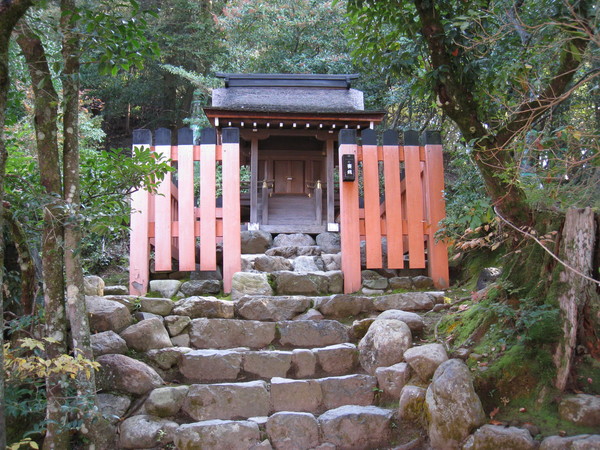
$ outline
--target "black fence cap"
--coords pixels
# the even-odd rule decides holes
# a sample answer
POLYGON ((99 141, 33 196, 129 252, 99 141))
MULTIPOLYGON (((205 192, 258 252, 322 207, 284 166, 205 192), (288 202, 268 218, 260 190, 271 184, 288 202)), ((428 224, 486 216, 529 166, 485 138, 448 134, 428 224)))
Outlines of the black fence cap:
POLYGON ((146 129, 137 129, 133 131, 133 141, 132 141, 134 145, 151 145, 152 143, 152 134, 150 130, 146 129))
POLYGON ((200 135, 200 144, 203 145, 215 145, 216 143, 216 131, 213 127, 202 128, 200 135))
POLYGON ((362 139, 362 144, 365 145, 377 145, 377 133, 372 129, 368 128, 364 130, 363 130, 361 135, 362 139))
POLYGON ((239 143, 239 128, 235 128, 231 127, 233 128, 223 128, 222 131, 222 142, 223 144, 232 143, 239 143))
POLYGON ((398 131, 394 130, 386 130, 383 134, 383 145, 390 145, 390 146, 394 145, 398 145, 399 141, 399 135, 398 131))
POLYGON ((417 131, 413 130, 406 130, 404 133, 404 145, 407 146, 419 146, 420 144, 419 135, 417 131))
POLYGON ((158 128, 155 132, 155 144, 156 146, 163 145, 171 145, 171 132, 169 129, 165 128, 158 128))
POLYGON ((340 145, 347 144, 356 144, 357 140, 357 137, 356 130, 352 129, 342 129, 344 130, 340 130, 339 137, 339 143, 340 145))
POLYGON ((441 133, 438 131, 425 131, 422 136, 423 141, 424 145, 440 145, 442 144, 441 133))
POLYGON ((193 130, 187 127, 185 127, 178 130, 178 145, 193 145, 193 130))

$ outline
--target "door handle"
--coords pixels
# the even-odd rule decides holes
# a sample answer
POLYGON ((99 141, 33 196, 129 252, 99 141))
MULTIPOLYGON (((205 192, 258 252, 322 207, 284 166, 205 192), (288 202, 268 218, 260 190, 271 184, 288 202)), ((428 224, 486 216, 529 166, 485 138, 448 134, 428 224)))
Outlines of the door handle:
POLYGON ((293 177, 287 177, 287 181, 292 181, 293 179, 293 177))

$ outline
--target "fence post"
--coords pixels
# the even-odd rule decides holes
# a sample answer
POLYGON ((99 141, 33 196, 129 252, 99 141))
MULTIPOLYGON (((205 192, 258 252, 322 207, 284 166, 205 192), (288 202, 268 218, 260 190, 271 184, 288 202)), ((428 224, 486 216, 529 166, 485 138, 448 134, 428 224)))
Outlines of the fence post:
POLYGON ((216 207, 215 203, 216 195, 216 132, 214 128, 205 128, 201 131, 200 140, 200 270, 205 271, 213 271, 217 269, 216 250, 216 207))
POLYGON ((449 284, 448 251, 446 243, 440 241, 436 242, 435 235, 439 228, 439 223, 445 216, 444 182, 443 159, 441 136, 439 132, 433 131, 426 131, 423 135, 423 141, 425 152, 425 161, 426 165, 425 178, 425 184, 427 192, 428 205, 427 206, 429 214, 428 217, 430 225, 427 236, 428 242, 428 272, 434 283, 437 288, 447 288, 449 284))
MULTIPOLYGON (((155 199, 155 262, 155 271, 170 271, 172 267, 172 229, 171 198, 171 173, 168 172, 158 187, 155 199)), ((155 153, 160 154, 168 159, 171 157, 171 131, 165 128, 160 128, 155 131, 155 153)))
POLYGON ((349 293, 357 291, 361 288, 362 281, 361 276, 360 241, 359 210, 358 185, 358 173, 354 181, 343 181, 344 165, 342 161, 344 155, 352 155, 355 166, 357 170, 357 155, 356 130, 350 129, 340 130, 339 139, 340 201, 340 212, 342 263, 342 269, 344 276, 344 292, 349 293))
POLYGON ((385 209, 386 219, 388 268, 393 269, 404 269, 404 249, 402 219, 402 194, 400 174, 400 159, 399 136, 397 131, 393 130, 384 131, 383 138, 383 148, 385 196, 385 209))
MULTIPOLYGON (((141 189, 131 194, 130 247, 130 274, 129 291, 131 295, 142 295, 147 292, 149 279, 149 193, 145 190, 141 189)), ((151 146, 152 140, 151 130, 143 129, 134 130, 133 137, 133 152, 136 153, 136 147, 147 148, 151 146)))
POLYGON ((223 189, 223 270, 224 292, 231 292, 232 278, 234 273, 241 271, 241 232, 240 227, 241 223, 240 206, 240 167, 239 144, 239 128, 222 128, 222 137, 223 189))
POLYGON ((364 198, 365 220, 366 256, 366 268, 383 268, 382 247, 381 218, 381 213, 379 189, 379 180, 378 159, 377 136, 375 131, 371 129, 365 129, 362 133, 362 147, 364 198))
POLYGON ((193 139, 193 131, 186 127, 178 130, 178 170, 179 184, 178 188, 179 196, 178 210, 179 222, 179 271, 195 271, 195 223, 194 200, 194 189, 193 176, 194 172, 193 139))
POLYGON ((404 133, 405 172, 408 233, 409 268, 425 268, 425 252, 423 226, 424 221, 423 206, 423 188, 421 174, 421 165, 420 156, 419 137, 416 131, 409 130, 404 133))

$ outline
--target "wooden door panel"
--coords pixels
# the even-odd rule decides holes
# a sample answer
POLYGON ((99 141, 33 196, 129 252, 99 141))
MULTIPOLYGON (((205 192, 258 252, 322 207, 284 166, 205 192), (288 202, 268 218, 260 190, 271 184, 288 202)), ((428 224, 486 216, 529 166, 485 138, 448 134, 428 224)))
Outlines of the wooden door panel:
POLYGON ((290 176, 291 180, 289 180, 289 193, 295 194, 299 194, 304 193, 304 161, 290 161, 290 176))

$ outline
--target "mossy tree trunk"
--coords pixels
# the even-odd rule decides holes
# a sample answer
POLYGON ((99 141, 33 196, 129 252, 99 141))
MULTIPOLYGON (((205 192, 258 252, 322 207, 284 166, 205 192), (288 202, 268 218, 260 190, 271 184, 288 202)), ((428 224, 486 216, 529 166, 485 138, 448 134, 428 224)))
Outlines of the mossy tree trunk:
MULTIPOLYGON (((64 302, 63 253, 63 214, 64 208, 58 142, 57 138, 58 96, 52 82, 52 77, 41 41, 26 22, 22 22, 17 31, 17 41, 25 57, 31 79, 34 96, 34 121, 41 183, 44 189, 46 197, 43 213, 42 252, 42 267, 44 287, 45 335, 53 340, 46 345, 46 354, 49 359, 54 359, 67 352, 67 329, 64 302)), ((46 380, 46 393, 47 397, 46 418, 48 422, 44 445, 44 449, 62 449, 68 447, 69 436, 61 424, 66 420, 62 408, 66 396, 62 374, 50 374, 46 380)))
POLYGON ((600 320, 592 314, 584 314, 584 310, 590 312, 600 309, 597 283, 584 277, 593 277, 595 248, 599 245, 597 224, 591 207, 584 209, 568 209, 562 235, 561 257, 571 268, 565 267, 560 274, 560 282, 564 284, 565 288, 559 296, 558 300, 562 318, 562 337, 557 347, 554 357, 554 361, 557 368, 557 376, 554 385, 560 390, 565 390, 568 384, 571 373, 573 358, 577 345, 582 345, 593 355, 597 352, 596 357, 600 356, 600 348, 597 333, 600 328, 600 320), (584 319, 590 323, 584 325, 584 319))
MULTIPOLYGON (((0 2, 0 286, 3 286, 3 273, 5 244, 4 239, 4 185, 7 156, 6 144, 4 138, 4 129, 6 117, 5 112, 8 100, 9 80, 9 43, 13 29, 29 7, 33 4, 33 0, 14 0, 10 2, 0 2)), ((0 373, 0 448, 6 448, 6 441, 4 379, 4 374, 3 368, 0 373)), ((3 319, 4 315, 3 304, 3 289, 0 289, 0 324, 3 330, 3 319)), ((4 367, 3 348, 3 333, 0 333, 0 368, 4 367)))

